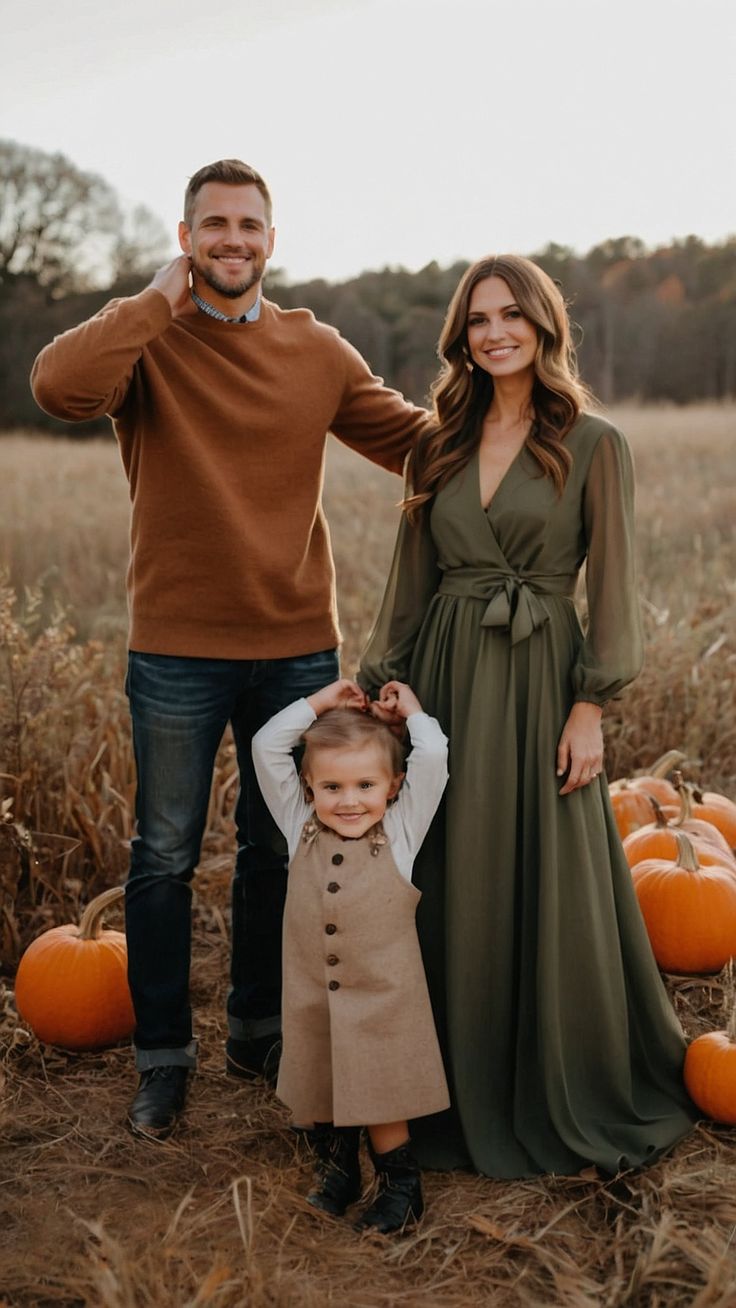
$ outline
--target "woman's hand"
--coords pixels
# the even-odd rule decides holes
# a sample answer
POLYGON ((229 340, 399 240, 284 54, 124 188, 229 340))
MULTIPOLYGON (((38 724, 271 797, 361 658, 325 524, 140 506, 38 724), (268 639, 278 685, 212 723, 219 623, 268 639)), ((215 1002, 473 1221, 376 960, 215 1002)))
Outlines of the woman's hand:
POLYGON ((601 771, 603 763, 602 707, 592 703, 580 701, 574 704, 563 729, 557 751, 557 777, 568 775, 559 793, 565 795, 590 783, 601 771))
POLYGON ((307 702, 318 717, 323 713, 333 708, 346 708, 365 711, 368 706, 368 702, 366 694, 355 681, 347 678, 341 678, 307 697, 307 702))

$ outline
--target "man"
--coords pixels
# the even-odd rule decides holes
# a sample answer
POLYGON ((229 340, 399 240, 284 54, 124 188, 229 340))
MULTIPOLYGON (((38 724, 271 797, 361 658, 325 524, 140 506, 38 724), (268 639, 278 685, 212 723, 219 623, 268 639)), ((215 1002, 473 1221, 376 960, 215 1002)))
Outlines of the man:
POLYGON ((236 159, 200 168, 188 184, 178 238, 183 254, 160 270, 142 294, 110 302, 98 315, 54 340, 38 357, 31 377, 35 398, 45 410, 69 421, 111 415, 131 489, 130 648, 127 684, 138 778, 135 837, 126 897, 129 973, 137 1023, 134 1039, 140 1083, 128 1116, 134 1131, 162 1138, 170 1133, 184 1104, 188 1074, 197 1065, 189 1002, 191 881, 204 831, 214 760, 226 723, 232 724, 242 785, 236 808, 237 854, 232 903, 232 959, 226 1063, 232 1075, 273 1075, 280 1030, 281 919, 286 879, 285 846, 261 799, 251 762, 251 736, 276 710, 334 680, 338 674, 334 571, 321 497, 326 431, 383 466, 400 473, 405 453, 428 422, 427 414, 384 387, 350 345, 306 310, 283 311, 261 297, 262 278, 274 244, 270 194, 260 174, 236 159))

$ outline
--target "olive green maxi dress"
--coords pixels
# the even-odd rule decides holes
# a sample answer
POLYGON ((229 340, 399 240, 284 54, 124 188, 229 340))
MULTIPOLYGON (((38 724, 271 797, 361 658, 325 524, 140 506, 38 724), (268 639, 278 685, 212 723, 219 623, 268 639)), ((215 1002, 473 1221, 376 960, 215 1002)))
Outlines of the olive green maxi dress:
POLYGON ((620 433, 599 416, 582 415, 566 439, 574 463, 561 497, 525 447, 514 460, 486 510, 481 506, 478 454, 435 497, 430 511, 416 527, 402 521, 384 601, 362 661, 360 681, 374 691, 392 677, 408 681, 450 738, 450 780, 445 799, 416 863, 414 881, 422 893, 417 922, 453 1106, 449 1112, 413 1123, 413 1143, 424 1167, 468 1166, 498 1178, 575 1172, 592 1163, 609 1172, 650 1161, 690 1129, 693 1113, 682 1084, 683 1036, 660 978, 639 912, 603 778, 562 798, 555 765, 558 742, 573 700, 604 703, 637 674, 642 657, 633 554, 633 478, 628 447, 620 433), (585 556, 589 624, 583 636, 571 596, 585 556))

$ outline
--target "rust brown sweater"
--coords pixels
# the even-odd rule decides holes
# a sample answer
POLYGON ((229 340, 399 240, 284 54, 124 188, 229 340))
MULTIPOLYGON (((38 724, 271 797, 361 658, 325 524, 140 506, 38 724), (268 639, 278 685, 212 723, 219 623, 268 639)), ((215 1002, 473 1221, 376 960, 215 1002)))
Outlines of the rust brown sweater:
POLYGON ((357 353, 335 330, 316 321, 309 310, 284 311, 264 300, 256 323, 223 323, 200 312, 173 319, 167 299, 151 287, 135 297, 110 302, 97 316, 56 338, 36 359, 31 381, 37 403, 54 416, 76 421, 110 414, 118 438, 132 499, 131 554, 128 578, 132 649, 150 653, 229 658, 276 658, 315 652, 338 643, 333 561, 321 501, 326 433, 330 428, 341 441, 397 474, 411 442, 428 424, 427 414, 381 384, 357 353))

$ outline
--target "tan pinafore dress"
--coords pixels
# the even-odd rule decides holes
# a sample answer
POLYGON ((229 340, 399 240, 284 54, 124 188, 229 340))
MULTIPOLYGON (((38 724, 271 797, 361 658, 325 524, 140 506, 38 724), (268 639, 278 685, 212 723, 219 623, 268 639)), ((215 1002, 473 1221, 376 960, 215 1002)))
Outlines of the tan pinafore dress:
POLYGON ((291 1108, 295 1122, 328 1121, 341 1126, 387 1123, 436 1113, 450 1104, 414 922, 420 891, 397 870, 388 841, 379 826, 358 840, 346 839, 310 820, 290 867, 284 922, 283 1052, 276 1094, 291 1108))

